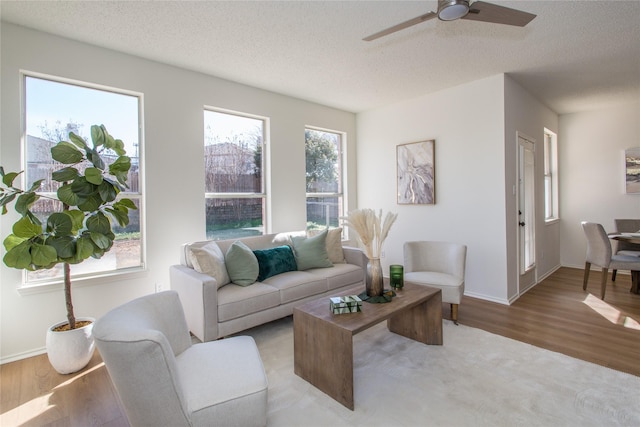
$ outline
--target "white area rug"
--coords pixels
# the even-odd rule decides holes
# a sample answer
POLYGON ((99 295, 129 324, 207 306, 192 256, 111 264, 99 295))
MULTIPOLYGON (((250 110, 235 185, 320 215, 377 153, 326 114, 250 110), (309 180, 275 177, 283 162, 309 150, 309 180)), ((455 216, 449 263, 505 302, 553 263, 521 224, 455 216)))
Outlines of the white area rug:
POLYGON ((269 381, 268 426, 582 426, 640 426, 640 378, 469 327, 444 321, 444 346, 428 346, 388 332, 384 322, 354 337, 354 378, 355 410, 351 411, 294 374, 292 318, 288 317, 247 331, 257 342, 269 381))

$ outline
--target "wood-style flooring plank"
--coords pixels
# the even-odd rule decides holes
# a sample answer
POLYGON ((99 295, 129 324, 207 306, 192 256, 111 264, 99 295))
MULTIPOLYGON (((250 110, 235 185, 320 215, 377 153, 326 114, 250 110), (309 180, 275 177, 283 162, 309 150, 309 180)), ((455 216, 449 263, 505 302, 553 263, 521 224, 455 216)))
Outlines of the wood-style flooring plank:
MULTIPOLYGON (((631 374, 640 376, 640 296, 629 292, 631 281, 629 275, 619 274, 614 286, 609 279, 604 302, 599 299, 599 272, 591 272, 587 291, 582 290, 583 269, 561 268, 522 296, 510 306, 463 296, 459 311, 459 323, 466 325, 631 374)), ((96 352, 88 367, 77 373, 69 375, 60 375, 50 366, 45 354, 0 366, 0 425, 36 427, 48 426, 75 427, 99 426, 114 427, 129 427, 128 421, 100 355, 96 352)), ((443 317, 450 318, 449 304, 443 304, 443 317)))
POLYGON ((0 408, 0 426, 40 427, 44 426, 79 427, 102 426, 125 427, 129 425, 110 378, 97 351, 87 367, 76 373, 68 375, 58 374, 51 366, 45 354, 6 364, 0 366, 0 393, 2 397, 0 408))
MULTIPOLYGON (((459 323, 478 328, 510 338, 635 375, 640 376, 640 295, 630 293, 631 280, 629 275, 619 274, 615 283, 609 278, 604 302, 599 297, 600 272, 591 272, 586 292, 582 290, 583 269, 561 268, 530 290, 509 306, 468 297, 464 297, 459 310, 459 323)), ((448 309, 443 312, 448 316, 448 309)))

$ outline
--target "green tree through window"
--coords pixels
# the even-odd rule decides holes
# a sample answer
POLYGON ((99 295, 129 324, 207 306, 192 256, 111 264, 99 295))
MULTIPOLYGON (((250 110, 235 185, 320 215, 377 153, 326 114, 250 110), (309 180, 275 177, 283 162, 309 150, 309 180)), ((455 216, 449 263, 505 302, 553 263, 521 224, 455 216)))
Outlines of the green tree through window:
POLYGON ((308 128, 305 131, 306 192, 307 202, 307 228, 339 227, 339 217, 344 215, 343 187, 342 146, 344 137, 341 133, 308 128))
POLYGON ((338 189, 338 178, 339 174, 337 170, 338 165, 338 149, 337 145, 338 135, 330 133, 306 129, 305 134, 306 174, 306 186, 307 192, 325 192, 330 191, 335 193, 338 189))

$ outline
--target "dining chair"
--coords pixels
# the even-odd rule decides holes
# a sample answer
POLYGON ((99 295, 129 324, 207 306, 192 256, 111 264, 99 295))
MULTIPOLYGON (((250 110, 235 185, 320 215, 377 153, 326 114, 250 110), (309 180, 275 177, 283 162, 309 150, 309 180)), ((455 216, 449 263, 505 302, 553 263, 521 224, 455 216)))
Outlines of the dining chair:
POLYGON ((405 280, 421 285, 429 286, 441 289, 442 302, 450 304, 452 321, 458 325, 458 309, 464 292, 467 246, 462 244, 433 241, 412 241, 405 242, 403 247, 405 280))
MULTIPOLYGON (((616 227, 616 233, 635 233, 640 232, 640 219, 614 219, 615 229, 616 227)), ((623 255, 640 256, 640 245, 623 241, 615 241, 614 254, 623 255)), ((612 272, 612 281, 615 281, 617 275, 617 271, 615 268, 612 272)))
MULTIPOLYGON (((587 239, 587 246, 584 277, 583 284, 583 290, 586 290, 591 266, 593 264, 602 268, 601 286, 601 299, 604 299, 605 295, 608 272, 609 268, 617 270, 628 270, 632 272, 632 280, 638 280, 638 274, 633 274, 633 272, 640 271, 640 257, 625 255, 612 254, 612 248, 611 243, 602 225, 598 223, 584 221, 581 223, 587 239)), ((637 287, 637 283, 634 283, 633 287, 637 287)))

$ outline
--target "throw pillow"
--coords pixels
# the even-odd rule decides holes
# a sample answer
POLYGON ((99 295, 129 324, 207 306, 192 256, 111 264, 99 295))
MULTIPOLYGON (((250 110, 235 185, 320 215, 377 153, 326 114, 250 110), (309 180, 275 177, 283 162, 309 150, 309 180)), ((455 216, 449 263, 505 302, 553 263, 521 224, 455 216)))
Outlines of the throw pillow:
POLYGON ((253 284, 257 279, 259 272, 259 267, 257 259, 252 250, 245 244, 240 241, 236 241, 229 247, 225 258, 227 271, 232 282, 241 286, 247 286, 253 284))
POLYGON ((296 236, 292 236, 292 243, 296 262, 299 270, 305 270, 313 268, 333 267, 333 264, 329 258, 326 248, 326 241, 328 230, 325 230, 317 235, 312 237, 296 236))
POLYGON ((189 247, 188 252, 189 260, 197 272, 206 274, 216 279, 217 285, 219 288, 229 283, 230 279, 225 264, 225 259, 223 254, 218 245, 214 242, 210 242, 201 247, 189 247))
MULTIPOLYGON (((346 263, 343 250, 342 243, 342 227, 328 230, 326 242, 326 248, 330 259, 333 264, 346 263)), ((308 237, 316 236, 324 230, 319 230, 308 230, 308 237)))
POLYGON ((279 233, 274 236, 272 243, 278 246, 285 245, 292 246, 291 239, 292 236, 306 236, 306 232, 304 231, 286 232, 279 233))
POLYGON ((253 252, 258 260, 259 268, 258 281, 262 281, 268 278, 285 272, 297 270, 297 265, 291 248, 285 245, 274 248, 261 250, 254 250, 253 252))

